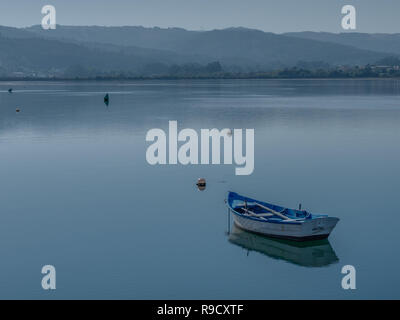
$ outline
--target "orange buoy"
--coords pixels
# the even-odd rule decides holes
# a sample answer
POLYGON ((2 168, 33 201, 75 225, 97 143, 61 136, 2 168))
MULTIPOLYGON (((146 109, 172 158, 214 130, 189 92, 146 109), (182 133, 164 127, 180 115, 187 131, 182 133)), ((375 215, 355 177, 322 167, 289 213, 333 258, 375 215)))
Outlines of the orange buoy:
POLYGON ((203 191, 206 187, 206 180, 204 178, 200 178, 198 179, 196 184, 199 190, 203 191))

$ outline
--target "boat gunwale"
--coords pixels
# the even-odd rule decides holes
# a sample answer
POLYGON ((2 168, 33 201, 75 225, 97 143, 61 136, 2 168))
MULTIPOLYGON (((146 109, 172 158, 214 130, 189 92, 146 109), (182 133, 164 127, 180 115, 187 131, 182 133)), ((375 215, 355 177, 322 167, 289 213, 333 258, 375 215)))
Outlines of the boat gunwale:
POLYGON ((280 224, 289 225, 287 224, 294 225, 301 225, 307 220, 297 221, 284 220, 278 221, 272 221, 259 218, 251 216, 244 215, 236 211, 229 205, 229 207, 232 212, 233 213, 243 218, 249 219, 250 220, 254 220, 259 222, 268 223, 280 224))
POLYGON ((310 218, 297 219, 276 221, 268 219, 264 219, 256 217, 243 214, 237 211, 232 205, 234 200, 240 200, 237 198, 242 198, 248 200, 246 201, 252 202, 259 203, 264 205, 278 207, 284 209, 294 210, 299 211, 299 210, 287 208, 287 207, 278 206, 273 204, 261 201, 248 197, 242 196, 235 192, 229 191, 228 196, 226 203, 229 209, 236 215, 243 218, 260 222, 266 223, 270 223, 288 225, 302 225, 308 221, 311 221, 323 218, 328 218, 328 215, 318 214, 314 214, 310 213, 310 218))

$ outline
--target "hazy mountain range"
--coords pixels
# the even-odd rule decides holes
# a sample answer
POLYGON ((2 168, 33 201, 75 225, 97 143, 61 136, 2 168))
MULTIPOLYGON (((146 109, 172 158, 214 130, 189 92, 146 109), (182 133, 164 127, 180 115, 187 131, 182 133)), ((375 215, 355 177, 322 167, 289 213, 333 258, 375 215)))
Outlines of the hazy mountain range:
POLYGON ((400 34, 383 34, 298 32, 282 34, 275 34, 252 29, 239 28, 205 31, 190 31, 178 28, 110 27, 88 26, 57 26, 57 30, 43 30, 40 25, 27 28, 0 27, 0 75, 17 74, 83 76, 88 74, 93 75, 105 73, 128 73, 132 75, 150 75, 165 74, 178 70, 217 72, 225 71, 236 72, 261 71, 295 66, 301 63, 318 67, 344 65, 352 66, 357 65, 373 64, 389 56, 400 57, 400 34))

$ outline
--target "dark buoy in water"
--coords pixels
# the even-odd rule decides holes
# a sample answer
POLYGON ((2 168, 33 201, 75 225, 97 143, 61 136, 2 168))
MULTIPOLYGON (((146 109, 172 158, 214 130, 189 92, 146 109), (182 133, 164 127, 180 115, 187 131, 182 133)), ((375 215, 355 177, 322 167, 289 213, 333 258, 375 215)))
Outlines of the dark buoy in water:
POLYGON ((206 186, 206 180, 204 178, 200 178, 198 179, 196 184, 199 190, 201 191, 205 190, 206 186))
POLYGON ((104 97, 104 102, 108 107, 109 103, 109 94, 107 93, 104 97))
POLYGON ((16 108, 16 112, 19 113, 20 111, 20 109, 18 108, 16 108))
POLYGON ((10 87, 8 90, 9 93, 12 93, 13 91, 12 87, 11 89, 10 87))

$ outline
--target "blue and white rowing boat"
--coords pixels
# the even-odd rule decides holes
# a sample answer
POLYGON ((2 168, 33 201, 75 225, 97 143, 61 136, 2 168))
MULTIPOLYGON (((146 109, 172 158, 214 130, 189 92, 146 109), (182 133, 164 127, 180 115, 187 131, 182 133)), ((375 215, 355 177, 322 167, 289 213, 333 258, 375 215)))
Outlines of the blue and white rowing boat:
POLYGON ((242 229, 272 237, 288 239, 298 241, 306 241, 311 240, 324 239, 328 237, 336 225, 339 220, 338 218, 320 214, 312 214, 304 210, 291 209, 245 197, 233 192, 229 192, 227 202, 227 204, 233 214, 235 224, 242 229))

